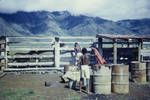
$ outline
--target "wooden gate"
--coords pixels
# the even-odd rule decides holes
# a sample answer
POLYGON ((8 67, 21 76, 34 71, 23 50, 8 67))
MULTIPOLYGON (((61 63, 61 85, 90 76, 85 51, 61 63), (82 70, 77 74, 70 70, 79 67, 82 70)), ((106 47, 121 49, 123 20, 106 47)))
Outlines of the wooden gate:
POLYGON ((1 64, 3 67, 4 71, 20 71, 39 70, 49 70, 53 69, 60 70, 64 67, 61 66, 73 64, 72 63, 72 62, 74 55, 74 43, 77 42, 83 47, 87 48, 90 52, 90 48, 89 48, 93 43, 97 43, 97 39, 94 37, 87 37, 89 36, 81 37, 44 37, 38 36, 40 37, 5 37, 1 38, 1 43, 0 41, 1 47, 1 64))

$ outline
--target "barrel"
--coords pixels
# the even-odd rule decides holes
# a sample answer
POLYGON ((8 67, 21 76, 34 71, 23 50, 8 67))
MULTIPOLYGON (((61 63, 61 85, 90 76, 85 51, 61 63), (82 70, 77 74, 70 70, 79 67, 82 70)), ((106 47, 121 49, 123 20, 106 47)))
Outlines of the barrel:
POLYGON ((129 92, 129 66, 127 65, 119 64, 115 64, 117 65, 113 65, 112 68, 112 92, 117 93, 124 94, 129 92))
POLYGON ((110 94, 111 92, 111 69, 108 67, 106 67, 103 65, 102 64, 99 70, 93 72, 93 87, 94 93, 99 94, 110 94))
POLYGON ((140 84, 145 84, 146 82, 146 63, 144 63, 137 61, 132 61, 131 64, 130 68, 131 66, 131 77, 132 81, 140 84))
POLYGON ((147 62, 146 65, 146 72, 147 78, 147 82, 150 82, 150 62, 147 62))

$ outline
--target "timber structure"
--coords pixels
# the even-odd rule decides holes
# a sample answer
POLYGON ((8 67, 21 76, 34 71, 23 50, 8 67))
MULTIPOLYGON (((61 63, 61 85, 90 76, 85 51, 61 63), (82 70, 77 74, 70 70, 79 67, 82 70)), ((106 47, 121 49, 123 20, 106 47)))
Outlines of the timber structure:
POLYGON ((119 35, 99 34, 95 37, 87 36, 59 37, 45 37, 41 36, 21 37, 3 37, 5 36, 0 37, 0 69, 4 71, 29 71, 34 70, 32 71, 45 70, 51 70, 53 69, 58 70, 62 70, 64 65, 71 65, 73 60, 74 55, 74 43, 77 42, 83 47, 87 48, 90 53, 91 49, 90 47, 94 44, 95 46, 99 48, 100 53, 102 54, 105 59, 107 63, 113 64, 117 64, 121 63, 128 64, 132 61, 136 61, 138 60, 144 62, 150 62, 150 36, 143 36, 123 35, 119 35))
POLYGON ((102 35, 104 34, 99 34, 97 35, 99 48, 103 53, 104 59, 105 57, 107 61, 111 63, 117 64, 120 63, 124 63, 128 64, 132 61, 133 61, 150 62, 150 35, 144 36, 127 35, 112 35, 108 34, 102 35))
POLYGON ((34 37, 1 37, 0 40, 1 47, 0 48, 0 54, 1 66, 1 70, 6 71, 30 71, 47 70, 45 71, 52 70, 62 70, 64 65, 71 65, 73 62, 74 54, 74 43, 77 42, 82 46, 80 47, 86 47, 90 52, 90 46, 94 43, 96 42, 96 37, 91 37, 87 36, 81 37, 49 37, 38 36, 34 37))

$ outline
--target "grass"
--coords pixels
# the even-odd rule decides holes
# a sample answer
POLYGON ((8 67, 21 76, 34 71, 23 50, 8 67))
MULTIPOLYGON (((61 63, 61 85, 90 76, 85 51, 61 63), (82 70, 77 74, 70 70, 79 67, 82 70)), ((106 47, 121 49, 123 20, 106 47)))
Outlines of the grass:
MULTIPOLYGON (((14 89, 10 88, 12 89, 0 89, 0 100, 46 100, 46 97, 39 95, 38 95, 31 89, 14 89)), ((67 94, 64 98, 63 94, 62 96, 60 95, 52 98, 55 100, 79 100, 82 98, 79 96, 77 96, 73 94, 68 93, 70 94, 67 94)))
POLYGON ((36 95, 33 90, 29 89, 3 89, 1 90, 0 88, 0 99, 3 100, 33 100, 34 98, 38 98, 38 100, 44 100, 44 97, 36 95))
POLYGON ((75 91, 66 88, 64 87, 68 84, 59 83, 60 80, 58 75, 54 74, 39 75, 31 74, 25 74, 19 75, 11 74, 7 74, 6 76, 0 79, 0 100, 81 100, 81 95, 75 91), (44 85, 45 81, 49 81, 52 83, 52 87, 45 87, 44 85))

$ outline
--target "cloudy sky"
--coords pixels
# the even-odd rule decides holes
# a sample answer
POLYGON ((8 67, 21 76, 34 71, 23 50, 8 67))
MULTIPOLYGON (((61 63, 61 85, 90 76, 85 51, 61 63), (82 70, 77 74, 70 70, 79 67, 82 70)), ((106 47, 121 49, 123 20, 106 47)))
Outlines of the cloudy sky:
POLYGON ((150 18, 150 0, 0 0, 0 12, 11 13, 13 13, 17 11, 37 11, 41 10, 52 11, 62 11, 66 10, 72 13, 73 14, 85 14, 91 16, 98 16, 104 18, 113 20, 128 19, 150 18))

